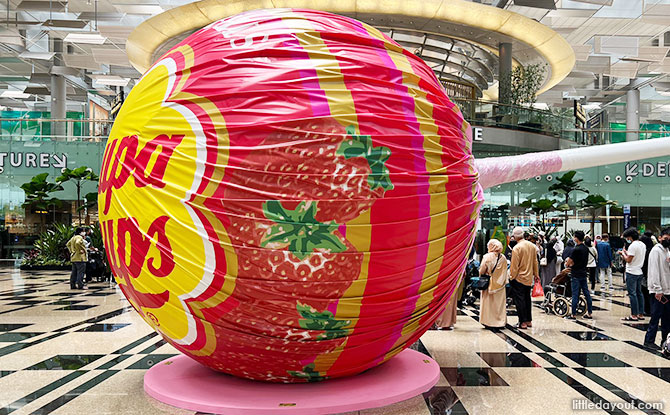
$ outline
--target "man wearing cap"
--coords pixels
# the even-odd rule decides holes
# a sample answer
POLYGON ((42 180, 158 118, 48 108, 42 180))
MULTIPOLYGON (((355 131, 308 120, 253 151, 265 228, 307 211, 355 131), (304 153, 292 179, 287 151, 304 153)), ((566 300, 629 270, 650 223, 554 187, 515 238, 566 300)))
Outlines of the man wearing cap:
POLYGON ((510 284, 512 292, 512 296, 516 307, 519 321, 517 327, 521 329, 525 329, 532 326, 532 312, 531 291, 534 281, 539 281, 539 270, 536 247, 530 242, 524 239, 524 231, 520 226, 513 229, 513 238, 518 242, 513 250, 510 271, 510 284))

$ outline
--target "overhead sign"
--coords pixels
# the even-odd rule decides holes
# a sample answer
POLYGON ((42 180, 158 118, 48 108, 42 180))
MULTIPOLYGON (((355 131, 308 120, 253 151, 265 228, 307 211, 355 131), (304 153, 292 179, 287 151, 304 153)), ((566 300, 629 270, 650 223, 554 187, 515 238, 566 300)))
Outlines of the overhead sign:
POLYGON ((586 114, 581 103, 575 100, 574 103, 574 115, 576 119, 576 127, 579 128, 584 128, 586 121, 586 114))
POLYGON ((628 229, 630 226, 630 210, 631 208, 630 204, 625 204, 623 205, 624 219, 624 229, 628 229))
POLYGON ((67 156, 64 152, 59 155, 54 153, 15 152, 0 152, 0 173, 4 173, 4 168, 9 165, 16 168, 21 167, 40 169, 49 168, 63 168, 67 167, 67 156))
POLYGON ((123 88, 115 97, 112 102, 111 106, 110 115, 111 118, 114 119, 118 113, 124 101, 124 93, 123 88))
POLYGON ((670 171, 668 162, 658 162, 654 163, 648 162, 640 163, 635 162, 631 163, 627 163, 625 167, 625 174, 627 178, 630 177, 632 178, 640 175, 643 177, 670 177, 670 171))
POLYGON ((604 123, 605 110, 596 115, 588 119, 586 123, 586 128, 590 130, 593 129, 599 129, 603 127, 604 123))
POLYGON ((483 128, 479 127, 473 127, 473 132, 472 137, 473 135, 473 141, 483 141, 483 128))

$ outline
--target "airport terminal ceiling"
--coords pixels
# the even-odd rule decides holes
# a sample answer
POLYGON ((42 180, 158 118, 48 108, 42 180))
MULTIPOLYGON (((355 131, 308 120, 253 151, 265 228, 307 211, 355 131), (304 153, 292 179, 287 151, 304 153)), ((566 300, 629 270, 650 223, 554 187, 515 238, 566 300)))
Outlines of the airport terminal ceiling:
MULTIPOLYGON (((664 14, 670 5, 667 1, 618 0, 601 2, 562 0, 540 2, 485 0, 465 3, 473 10, 482 5, 494 6, 502 11, 515 13, 550 29, 564 39, 569 46, 557 48, 560 53, 573 50, 575 63, 560 74, 559 82, 539 96, 537 104, 566 108, 576 99, 581 101, 589 114, 604 110, 611 114, 611 120, 625 121, 625 93, 637 85, 641 92, 640 115, 650 120, 670 121, 670 83, 666 77, 670 68, 667 57, 670 41, 668 21, 664 14)), ((130 89, 140 75, 132 66, 125 52, 132 31, 152 16, 185 5, 187 1, 161 0, 148 4, 134 5, 114 0, 51 2, 25 2, 10 0, 4 6, 6 23, 0 37, 4 50, 0 67, 0 106, 28 110, 49 110, 50 74, 53 57, 49 39, 66 39, 61 66, 66 67, 68 106, 80 112, 86 99, 93 99, 108 107, 119 88, 130 89)), ((446 79, 460 79, 470 84, 485 98, 496 97, 498 41, 510 40, 510 34, 496 29, 495 18, 478 17, 484 29, 455 22, 464 16, 455 16, 450 23, 420 17, 431 4, 444 4, 440 10, 450 10, 449 2, 420 2, 420 8, 407 1, 398 12, 389 7, 383 14, 367 11, 374 2, 328 2, 330 7, 355 9, 354 14, 390 34, 392 29, 397 32, 397 40, 421 54, 446 79)), ((519 64, 542 61, 538 53, 527 45, 533 41, 524 38, 534 31, 520 35, 512 33, 514 60, 519 64)), ((160 30, 173 31, 182 22, 175 18, 162 26, 160 30)), ((149 61, 165 50, 159 43, 149 61)), ((298 4, 318 6, 318 1, 298 4)), ((146 39, 143 46, 156 40, 146 39)), ((179 31, 186 33, 194 28, 179 31)))
POLYGON ((670 302, 668 260, 670 209, 670 0, 201 0, 39 0, 0 0, 0 145, 0 413, 81 414, 246 413, 250 414, 347 413, 394 415, 536 413, 558 415, 592 409, 613 413, 667 413, 670 375, 670 302), (656 234, 626 247, 621 234, 636 240, 631 228, 656 234), (581 247, 583 230, 596 240, 581 247))

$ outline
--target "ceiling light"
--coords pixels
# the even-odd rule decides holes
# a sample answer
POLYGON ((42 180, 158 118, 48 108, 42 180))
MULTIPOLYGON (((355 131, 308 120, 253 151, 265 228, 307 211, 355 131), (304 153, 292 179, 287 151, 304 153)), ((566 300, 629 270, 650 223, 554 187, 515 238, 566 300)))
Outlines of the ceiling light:
POLYGON ((86 21, 93 20, 104 21, 118 21, 123 18, 123 14, 114 12, 82 12, 78 14, 78 19, 86 21))
POLYGON ((106 89, 95 89, 97 90, 89 91, 90 92, 94 92, 99 95, 106 96, 115 96, 117 92, 106 89))
POLYGON ((96 32, 89 32, 87 33, 69 33, 64 39, 65 42, 77 43, 88 44, 97 44, 99 45, 104 43, 108 39, 96 32))
POLYGON ((0 44, 4 44, 20 46, 24 46, 25 44, 23 38, 18 31, 13 30, 9 29, 10 30, 3 30, 0 34, 0 44))
POLYGON ((19 54, 19 58, 29 59, 48 60, 52 59, 55 54, 54 52, 36 52, 24 51, 19 54))
POLYGON ((48 28, 54 28, 63 29, 61 28, 70 29, 83 29, 87 23, 83 21, 79 20, 52 19, 47 19, 42 25, 43 27, 48 28))
POLYGON ((53 2, 37 1, 30 1, 23 1, 18 4, 18 6, 12 6, 17 10, 31 10, 40 11, 61 12, 65 12, 65 7, 64 2, 53 2))
POLYGON ((25 99, 30 97, 30 94, 27 94, 21 91, 15 90, 5 90, 0 96, 1 97, 6 98, 10 98, 25 99))
POLYGON ((572 0, 574 1, 582 3, 586 3, 595 4, 599 5, 612 6, 613 0, 572 0))
POLYGON ((90 75, 94 80, 96 84, 102 85, 115 86, 126 86, 129 82, 131 78, 123 78, 119 76, 113 75, 90 75))
POLYGON ((670 91, 657 91, 658 94, 664 96, 670 97, 670 91))
POLYGON ((164 12, 164 10, 161 6, 157 5, 133 4, 115 4, 114 7, 120 12, 129 14, 152 15, 164 12))

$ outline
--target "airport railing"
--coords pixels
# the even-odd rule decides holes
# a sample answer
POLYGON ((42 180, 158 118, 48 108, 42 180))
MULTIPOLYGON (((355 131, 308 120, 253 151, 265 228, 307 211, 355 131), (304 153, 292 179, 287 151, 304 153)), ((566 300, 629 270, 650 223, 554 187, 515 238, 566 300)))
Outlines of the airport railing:
POLYGON ((549 111, 526 107, 522 107, 479 100, 453 99, 461 110, 465 119, 473 125, 505 128, 530 132, 576 141, 581 140, 581 133, 574 131, 575 121, 574 117, 569 117, 557 115, 549 111))
POLYGON ((109 120, 91 119, 68 119, 28 118, 0 118, 0 140, 5 141, 100 141, 106 140, 110 132, 113 121, 109 120))

